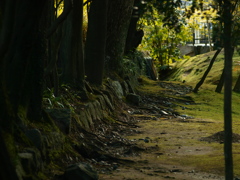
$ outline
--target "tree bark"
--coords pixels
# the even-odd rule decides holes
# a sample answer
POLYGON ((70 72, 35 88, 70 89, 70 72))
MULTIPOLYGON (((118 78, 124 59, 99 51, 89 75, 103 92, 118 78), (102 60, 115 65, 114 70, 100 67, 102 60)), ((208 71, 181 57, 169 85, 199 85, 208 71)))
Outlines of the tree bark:
POLYGON ((81 90, 83 89, 84 85, 83 81, 85 72, 84 71, 83 49, 82 25, 83 19, 83 2, 80 0, 73 0, 73 8, 71 12, 69 14, 65 22, 64 21, 63 37, 61 45, 61 50, 60 57, 62 61, 63 75, 62 79, 64 83, 70 84, 71 85, 76 86, 81 90))
POLYGON ((106 57, 106 53, 107 23, 107 10, 108 0, 96 0, 91 3, 89 15, 88 27, 86 44, 85 49, 85 64, 87 79, 90 83, 97 85, 102 85, 103 76, 104 72, 104 62, 106 57))
POLYGON ((83 44, 83 36, 82 32, 83 24, 83 1, 81 0, 73 0, 74 7, 73 8, 73 19, 72 26, 73 24, 72 35, 72 56, 74 63, 76 66, 75 68, 76 84, 79 89, 80 90, 84 90, 85 86, 84 85, 84 78, 85 74, 84 65, 83 44))
POLYGON ((47 31, 47 38, 48 38, 56 31, 59 26, 67 17, 70 12, 71 12, 72 8, 72 1, 70 0, 64 0, 64 9, 62 14, 57 18, 47 31))
POLYGON ((231 29, 232 25, 232 16, 231 12, 232 8, 232 5, 230 0, 224 0, 223 9, 223 17, 224 27, 223 31, 224 41, 224 48, 225 54, 224 69, 224 133, 224 146, 225 168, 225 179, 228 180, 232 180, 233 178, 233 169, 232 148, 232 59, 234 48, 233 50, 232 43, 231 29))
POLYGON ((4 8, 5 12, 3 22, 5 22, 9 29, 6 31, 2 29, 0 37, 4 40, 3 43, 5 47, 1 46, 0 79, 1 83, 0 92, 2 94, 0 100, 1 118, 5 120, 12 120, 12 122, 1 122, 3 126, 11 127, 11 123, 18 121, 22 121, 26 118, 33 120, 40 120, 41 116, 42 100, 43 69, 43 64, 46 53, 46 39, 44 36, 44 27, 41 23, 41 20, 46 0, 41 2, 29 0, 24 1, 16 0, 18 1, 8 0, 4 8))
MULTIPOLYGON (((58 91, 59 87, 59 78, 57 68, 58 57, 60 44, 61 43, 62 33, 62 25, 61 23, 54 33, 53 32, 49 38, 48 36, 48 55, 46 63, 45 61, 44 78, 46 83, 46 87, 50 88, 54 88, 54 95, 57 97, 59 93, 58 91)), ((47 7, 46 9, 48 17, 44 20, 47 22, 47 27, 51 27, 56 21, 57 17, 57 10, 54 6, 55 1, 48 1, 47 7)))
POLYGON ((121 70, 123 65, 122 62, 125 48, 127 35, 132 13, 134 0, 116 0, 112 1, 109 1, 108 17, 107 28, 108 26, 107 33, 107 41, 106 52, 108 57, 109 55, 109 60, 107 63, 107 70, 116 72, 121 75, 121 70))
POLYGON ((221 51, 221 49, 218 49, 211 60, 209 65, 203 76, 199 82, 198 82, 193 91, 195 93, 199 92, 198 91, 198 90, 205 80, 212 67, 214 62, 218 55, 221 51))

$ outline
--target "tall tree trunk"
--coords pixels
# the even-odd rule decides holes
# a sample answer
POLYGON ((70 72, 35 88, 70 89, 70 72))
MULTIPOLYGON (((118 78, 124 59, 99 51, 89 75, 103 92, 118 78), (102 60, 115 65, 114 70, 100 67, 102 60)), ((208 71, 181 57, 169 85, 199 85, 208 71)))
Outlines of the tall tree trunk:
MULTIPOLYGON (((0 91, 1 95, 0 100, 0 115, 3 120, 22 121, 26 118, 33 120, 40 120, 41 116, 42 98, 43 68, 43 64, 46 53, 46 43, 44 35, 44 27, 41 23, 41 19, 43 12, 46 0, 41 2, 29 0, 22 1, 9 0, 5 2, 4 12, 3 27, 0 36, 1 41, 0 50, 0 73, 1 71, 0 78, 1 84, 0 91)), ((11 127, 9 122, 4 121, 0 123, 4 126, 11 127)))
POLYGON ((64 32, 62 41, 61 46, 61 55, 63 72, 63 82, 71 85, 76 87, 81 91, 85 91, 84 81, 84 77, 85 73, 84 70, 83 49, 82 25, 83 19, 83 1, 79 0, 73 0, 73 8, 71 12, 69 14, 65 22, 64 23, 64 32))
MULTIPOLYGON (((54 95, 58 97, 59 81, 57 68, 58 54, 62 36, 62 24, 59 24, 58 27, 60 26, 60 28, 58 28, 52 33, 50 37, 48 37, 48 55, 47 62, 45 62, 45 65, 44 78, 46 82, 46 86, 49 88, 54 88, 54 95)), ((47 13, 48 15, 46 20, 48 23, 48 27, 51 27, 49 28, 50 30, 52 26, 57 20, 57 13, 58 9, 54 8, 54 3, 57 3, 54 1, 48 1, 47 9, 47 13)))
POLYGON ((224 27, 223 31, 224 39, 224 48, 225 52, 224 71, 225 78, 224 79, 224 133, 224 145, 225 167, 225 179, 228 180, 232 180, 233 178, 233 169, 232 148, 232 60, 233 52, 231 31, 232 23, 232 16, 231 12, 232 8, 232 5, 230 0, 224 0, 223 9, 223 17, 224 27))
POLYGON ((87 37, 85 49, 85 64, 87 79, 90 83, 92 83, 96 85, 102 85, 103 76, 104 70, 104 62, 106 57, 105 52, 106 54, 106 47, 107 19, 107 10, 108 0, 104 0, 100 1, 98 0, 92 2, 90 8, 88 26, 87 37))
POLYGON ((109 60, 107 70, 109 71, 113 71, 119 73, 121 73, 122 67, 122 63, 125 47, 127 35, 132 13, 134 0, 116 0, 112 1, 109 1, 108 17, 107 28, 107 41, 106 52, 108 57, 109 55, 109 60))
POLYGON ((211 60, 209 65, 203 76, 199 82, 198 82, 193 91, 195 93, 197 93, 198 90, 205 80, 212 67, 214 62, 221 50, 222 49, 218 49, 211 60))

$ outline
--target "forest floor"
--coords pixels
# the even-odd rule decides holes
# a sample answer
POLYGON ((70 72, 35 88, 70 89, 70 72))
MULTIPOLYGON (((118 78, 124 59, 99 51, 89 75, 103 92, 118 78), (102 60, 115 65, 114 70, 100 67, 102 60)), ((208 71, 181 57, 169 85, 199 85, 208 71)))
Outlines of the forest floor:
MULTIPOLYGON (((108 152, 117 155, 118 158, 103 158, 96 163, 97 170, 99 171, 99 180, 163 180, 167 179, 188 180, 201 180, 205 179, 210 180, 220 180, 224 178, 223 132, 221 130, 224 124, 218 121, 205 119, 199 119, 176 112, 174 106, 180 106, 184 109, 186 105, 196 104, 192 100, 187 97, 192 88, 185 86, 172 83, 157 83, 163 87, 171 86, 171 91, 161 92, 161 96, 157 95, 143 93, 139 92, 142 98, 142 102, 139 106, 127 105, 123 107, 125 113, 120 113, 118 121, 123 123, 120 129, 118 126, 112 129, 112 133, 115 133, 118 140, 108 144, 108 152), (130 116, 126 122, 126 113, 130 116), (169 92, 172 94, 169 96, 169 92)), ((236 133, 233 140, 237 143, 240 143, 240 136, 236 133)))

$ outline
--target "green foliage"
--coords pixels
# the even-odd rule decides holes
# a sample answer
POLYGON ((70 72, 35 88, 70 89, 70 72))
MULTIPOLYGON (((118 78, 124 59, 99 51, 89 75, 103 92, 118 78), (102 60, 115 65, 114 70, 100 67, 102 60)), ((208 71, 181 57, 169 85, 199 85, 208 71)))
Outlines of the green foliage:
POLYGON ((44 108, 50 109, 55 108, 69 108, 72 112, 76 112, 74 111, 77 110, 78 106, 80 106, 82 105, 81 98, 78 94, 78 91, 76 91, 72 88, 69 86, 65 84, 62 84, 60 88, 61 95, 57 97, 54 94, 54 89, 50 89, 48 88, 44 91, 43 96, 43 104, 44 108))
POLYGON ((47 88, 44 92, 43 95, 43 105, 48 108, 64 108, 64 106, 61 101, 62 101, 61 97, 56 97, 54 94, 54 90, 52 89, 47 88))
POLYGON ((145 73, 145 70, 144 57, 142 53, 143 52, 136 51, 131 53, 130 53, 126 56, 123 58, 123 69, 125 76, 126 74, 130 75, 134 75, 138 74, 140 75, 145 73))
POLYGON ((140 50, 146 51, 150 52, 150 56, 154 58, 156 60, 154 64, 158 67, 171 63, 180 59, 180 53, 178 47, 179 45, 184 44, 189 40, 191 39, 191 34, 190 30, 191 29, 184 25, 180 26, 180 31, 177 31, 174 29, 165 24, 164 19, 165 21, 165 16, 158 13, 157 9, 153 7, 151 11, 146 12, 144 16, 140 19, 139 24, 139 28, 143 28, 145 34, 140 50))

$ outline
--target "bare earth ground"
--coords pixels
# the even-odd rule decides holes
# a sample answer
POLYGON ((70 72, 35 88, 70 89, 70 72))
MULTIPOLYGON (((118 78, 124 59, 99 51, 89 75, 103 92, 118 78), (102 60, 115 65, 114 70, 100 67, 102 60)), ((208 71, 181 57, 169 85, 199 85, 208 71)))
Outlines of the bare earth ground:
MULTIPOLYGON (((143 101, 140 106, 135 106, 125 107, 126 112, 135 119, 135 124, 129 130, 122 133, 123 137, 127 139, 135 145, 130 148, 121 155, 121 161, 119 158, 115 165, 114 170, 110 171, 99 168, 100 173, 99 178, 101 180, 163 180, 167 179, 188 180, 219 180, 223 179, 224 167, 215 169, 214 167, 209 168, 203 164, 207 162, 201 163, 201 159, 204 155, 215 156, 217 153, 219 156, 219 151, 215 151, 213 143, 218 144, 218 146, 222 146, 222 140, 219 133, 214 136, 209 130, 213 124, 214 128, 218 127, 215 132, 219 131, 223 125, 217 121, 198 119, 184 115, 180 115, 168 106, 177 100, 170 98, 170 99, 151 96, 142 96, 143 101)), ((187 94, 186 89, 180 89, 176 87, 177 91, 182 94, 187 94)), ((125 145, 115 146, 119 149, 124 149, 125 145)), ((112 163, 109 167, 113 167, 112 163)))
POLYGON ((212 147, 199 144, 195 145, 193 141, 199 141, 200 137, 206 136, 206 132, 202 130, 209 123, 198 123, 193 121, 189 122, 182 122, 177 119, 168 119, 164 120, 146 120, 143 122, 139 122, 139 130, 141 133, 134 137, 143 137, 138 139, 132 138, 132 136, 128 137, 139 144, 144 150, 134 157, 125 158, 134 162, 126 162, 122 164, 114 171, 109 174, 101 174, 99 179, 110 180, 124 180, 122 179, 131 180, 156 180, 167 179, 190 180, 194 179, 199 180, 206 179, 210 180, 217 179, 219 180, 224 179, 223 176, 219 176, 220 172, 211 173, 198 170, 197 164, 186 165, 184 162, 184 158, 195 158, 191 155, 196 155, 211 154, 213 150, 212 147), (168 146, 166 151, 161 145, 168 146), (193 124, 199 128, 197 129, 192 127, 193 124), (178 161, 179 156, 181 160, 178 161))

